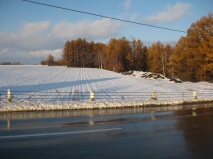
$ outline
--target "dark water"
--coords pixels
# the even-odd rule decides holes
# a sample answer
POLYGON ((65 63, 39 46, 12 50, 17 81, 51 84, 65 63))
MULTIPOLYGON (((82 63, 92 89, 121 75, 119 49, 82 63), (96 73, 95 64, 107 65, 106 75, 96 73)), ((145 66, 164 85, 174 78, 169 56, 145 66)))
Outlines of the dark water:
POLYGON ((1 114, 0 125, 0 158, 77 158, 105 158, 172 158, 201 159, 206 158, 213 159, 213 108, 210 103, 209 105, 194 105, 185 107, 171 108, 153 108, 147 109, 139 108, 125 109, 105 110, 56 112, 38 112, 41 114, 35 114, 31 112, 25 113, 1 114), (61 135, 38 136, 14 138, 4 138, 4 136, 8 136, 32 134, 41 134, 69 132, 112 129, 119 128, 118 130, 89 133, 80 133, 61 135))
POLYGON ((213 108, 200 108, 192 111, 192 116, 187 115, 190 114, 190 110, 186 111, 180 111, 174 112, 175 115, 184 116, 177 119, 176 126, 183 134, 183 138, 185 143, 185 147, 187 151, 191 154, 193 158, 213 158, 213 108))

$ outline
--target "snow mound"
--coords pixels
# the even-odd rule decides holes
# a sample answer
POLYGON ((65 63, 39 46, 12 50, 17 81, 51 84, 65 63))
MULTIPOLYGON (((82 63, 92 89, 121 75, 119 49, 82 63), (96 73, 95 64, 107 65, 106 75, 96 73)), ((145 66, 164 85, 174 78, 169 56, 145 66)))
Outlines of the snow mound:
POLYGON ((121 73, 121 75, 131 75, 135 77, 140 77, 146 79, 162 80, 170 80, 161 74, 159 73, 144 72, 142 71, 128 71, 126 72, 121 73))
POLYGON ((126 75, 133 76, 139 78, 154 80, 161 80, 172 81, 176 83, 182 83, 182 81, 176 77, 172 79, 169 79, 162 75, 163 74, 157 73, 146 72, 140 71, 129 71, 125 72, 122 72, 121 75, 126 75))

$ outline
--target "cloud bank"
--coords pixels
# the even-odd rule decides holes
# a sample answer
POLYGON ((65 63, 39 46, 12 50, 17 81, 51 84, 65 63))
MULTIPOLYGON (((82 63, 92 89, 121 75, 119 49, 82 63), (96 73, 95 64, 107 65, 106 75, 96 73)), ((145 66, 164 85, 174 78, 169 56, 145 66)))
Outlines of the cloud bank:
POLYGON ((149 16, 145 19, 150 22, 155 22, 153 23, 158 22, 156 23, 165 22, 173 22, 184 17, 186 15, 187 15, 191 7, 191 5, 187 3, 177 3, 173 5, 168 5, 161 11, 155 14, 156 15, 149 16))
POLYGON ((90 40, 94 40, 99 39, 106 38, 111 35, 116 34, 116 33, 120 27, 120 25, 115 23, 112 23, 110 19, 106 19, 105 17, 105 19, 93 21, 94 22, 88 21, 84 21, 76 23, 70 23, 66 21, 63 21, 55 25, 52 30, 54 35, 60 38, 66 39, 70 37, 74 38, 83 37, 90 40))
POLYGON ((71 23, 67 21, 62 21, 57 23, 53 26, 49 21, 29 23, 24 23, 17 31, 13 32, 0 32, 0 62, 8 61, 26 63, 30 60, 33 63, 39 63, 41 59, 44 59, 50 54, 54 55, 56 58, 60 58, 62 51, 63 46, 66 41, 78 38, 85 38, 88 40, 96 40, 105 39, 115 35, 118 31, 121 26, 117 23, 113 23, 110 19, 101 19, 103 20, 89 21, 83 21, 76 23, 71 23))

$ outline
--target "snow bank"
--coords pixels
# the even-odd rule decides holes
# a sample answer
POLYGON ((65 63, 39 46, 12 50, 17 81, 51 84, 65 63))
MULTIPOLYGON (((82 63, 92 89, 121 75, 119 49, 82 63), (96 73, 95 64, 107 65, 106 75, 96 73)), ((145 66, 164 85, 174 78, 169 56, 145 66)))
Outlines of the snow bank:
MULTIPOLYGON (((213 100, 213 84, 205 82, 193 83, 189 82, 179 83, 170 82, 169 79, 154 80, 149 78, 141 78, 141 76, 145 76, 144 73, 138 72, 134 72, 133 76, 126 76, 110 71, 91 68, 70 68, 59 66, 61 67, 35 66, 0 66, 0 111, 12 111, 35 110, 50 110, 73 109, 96 109, 113 108, 130 107, 156 105, 174 105, 181 104, 185 102, 207 102, 213 100), (6 97, 7 89, 10 89, 13 98, 11 103, 7 101, 6 97), (90 101, 90 91, 95 92, 95 101, 90 101), (156 91, 157 100, 151 100, 152 92, 156 91), (194 99, 193 94, 195 90, 198 99, 194 99)), ((146 77, 150 76, 150 73, 146 73, 146 77)))
POLYGON ((83 102, 82 101, 76 102, 56 102, 52 103, 48 102, 41 102, 37 101, 32 103, 33 102, 25 101, 18 101, 10 103, 8 102, 4 103, 2 107, 0 108, 0 112, 17 111, 31 111, 50 110, 71 110, 90 109, 99 109, 116 108, 120 108, 139 107, 162 106, 180 105, 185 104, 207 103, 213 101, 213 97, 208 99, 196 100, 184 100, 186 101, 181 100, 177 101, 150 101, 142 102, 144 101, 138 102, 140 101, 135 102, 131 102, 127 100, 121 101, 120 102, 116 101, 99 101, 91 102, 93 101, 83 102))

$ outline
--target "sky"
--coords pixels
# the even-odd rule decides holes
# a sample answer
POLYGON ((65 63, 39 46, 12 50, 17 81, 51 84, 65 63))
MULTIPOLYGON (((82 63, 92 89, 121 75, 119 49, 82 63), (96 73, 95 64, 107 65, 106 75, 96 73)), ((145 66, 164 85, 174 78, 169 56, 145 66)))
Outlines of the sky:
POLYGON ((136 39, 140 39, 144 45, 149 46, 153 43, 159 41, 165 44, 170 44, 174 46, 181 36, 186 36, 187 29, 194 23, 202 17, 208 15, 208 13, 213 12, 213 5, 212 0, 127 0, 31 0, 33 1, 52 5, 70 9, 82 11, 115 18, 151 25, 174 29, 183 31, 185 32, 177 32, 140 25, 118 21, 111 19, 65 10, 40 5, 20 0, 0 0, 0 62, 20 62, 23 64, 39 64, 41 60, 46 60, 48 55, 53 55, 56 60, 60 58, 62 54, 64 45, 67 40, 73 40, 79 38, 85 38, 87 41, 102 42, 107 44, 111 38, 118 38, 125 37, 129 40, 136 39))

